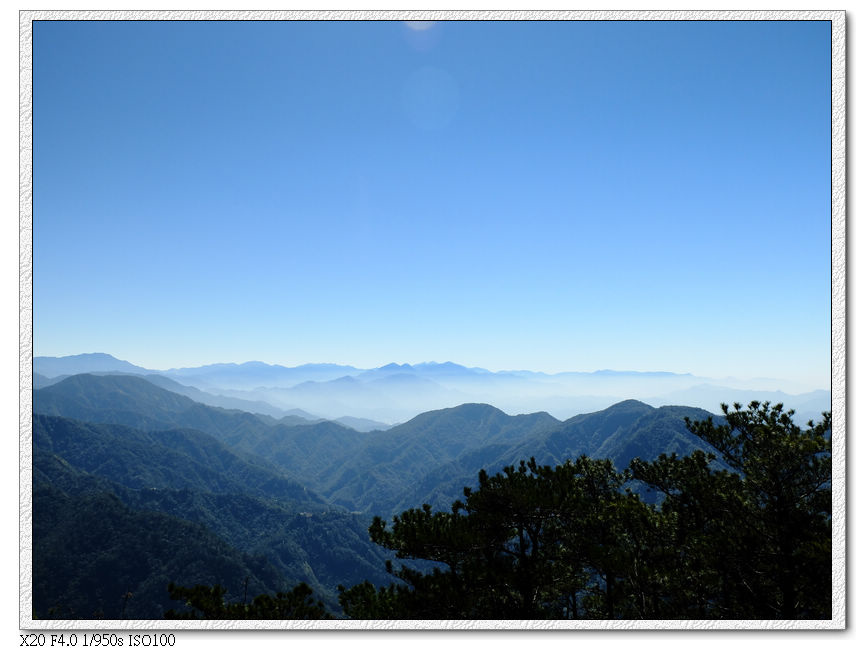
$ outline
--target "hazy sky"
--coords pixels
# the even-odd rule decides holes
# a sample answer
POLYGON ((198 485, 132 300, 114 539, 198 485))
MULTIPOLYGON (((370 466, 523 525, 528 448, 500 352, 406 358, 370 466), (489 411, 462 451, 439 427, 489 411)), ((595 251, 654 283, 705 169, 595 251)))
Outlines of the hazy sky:
POLYGON ((391 362, 450 361, 493 369, 592 370, 602 368, 688 372, 710 376, 781 377, 828 389, 830 360, 830 22, 449 22, 430 25, 393 22, 94 22, 38 22, 34 30, 34 348, 37 356, 102 351, 152 369, 254 359, 288 365, 324 361, 371 367, 391 362))

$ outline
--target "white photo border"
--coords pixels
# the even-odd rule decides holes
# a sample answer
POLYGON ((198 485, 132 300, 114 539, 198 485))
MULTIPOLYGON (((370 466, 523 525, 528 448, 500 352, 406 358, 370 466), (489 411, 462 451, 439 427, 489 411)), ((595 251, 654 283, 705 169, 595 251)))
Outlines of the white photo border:
POLYGON ((846 542, 847 449, 846 440, 847 289, 846 186, 846 13, 842 11, 752 11, 730 10, 708 11, 596 11, 449 11, 443 10, 319 11, 309 10, 271 11, 75 10, 41 11, 23 10, 19 12, 19 536, 19 623, 21 630, 291 630, 740 630, 846 630, 847 581, 846 542), (831 324, 832 491, 832 619, 803 621, 748 620, 556 621, 487 620, 363 621, 354 620, 304 621, 38 620, 32 618, 32 495, 33 283, 32 279, 33 221, 32 22, 54 20, 98 20, 102 21, 177 20, 193 21, 248 20, 464 20, 661 21, 768 21, 791 20, 831 22, 831 324))

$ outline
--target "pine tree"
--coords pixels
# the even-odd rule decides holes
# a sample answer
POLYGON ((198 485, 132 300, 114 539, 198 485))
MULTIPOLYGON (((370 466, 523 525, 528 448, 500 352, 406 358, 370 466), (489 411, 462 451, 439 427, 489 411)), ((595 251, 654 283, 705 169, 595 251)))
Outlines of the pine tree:
POLYGON ((633 476, 665 494, 661 510, 673 525, 677 556, 667 570, 678 578, 677 592, 697 607, 696 614, 708 617, 770 619, 831 618, 831 464, 830 445, 831 415, 827 412, 819 424, 809 423, 804 431, 792 421, 793 410, 785 412, 782 404, 771 405, 754 401, 744 411, 741 404, 721 405, 725 423, 715 424, 712 418, 697 423, 686 419, 687 429, 716 448, 718 456, 697 451, 684 458, 662 456, 650 463, 636 459, 629 465, 633 476))
POLYGON ((714 447, 717 455, 697 450, 687 456, 663 455, 650 462, 635 458, 624 472, 617 472, 610 461, 583 457, 552 467, 523 461, 491 477, 481 470, 477 489, 466 488, 450 512, 433 512, 428 504, 395 517, 389 526, 376 517, 369 531, 374 542, 396 552, 397 558, 412 558, 435 563, 430 571, 387 565, 399 582, 377 589, 368 582, 339 592, 345 614, 355 618, 476 619, 601 618, 606 619, 831 618, 831 461, 830 448, 831 414, 801 430, 780 404, 752 402, 748 407, 722 405, 724 423, 685 421, 689 431, 714 447))

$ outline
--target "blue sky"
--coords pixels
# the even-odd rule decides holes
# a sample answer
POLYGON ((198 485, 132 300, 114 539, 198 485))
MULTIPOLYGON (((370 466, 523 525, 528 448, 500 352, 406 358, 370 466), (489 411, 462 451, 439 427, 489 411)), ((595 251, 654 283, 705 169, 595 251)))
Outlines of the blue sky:
POLYGON ((389 362, 452 361, 491 369, 588 370, 603 368, 689 372, 708 376, 778 377, 828 389, 830 361, 830 26, 828 22, 447 22, 430 26, 399 23, 100 22, 39 22, 34 29, 34 353, 48 356, 100 351, 152 368, 255 359, 288 365, 324 361, 371 367, 389 362))

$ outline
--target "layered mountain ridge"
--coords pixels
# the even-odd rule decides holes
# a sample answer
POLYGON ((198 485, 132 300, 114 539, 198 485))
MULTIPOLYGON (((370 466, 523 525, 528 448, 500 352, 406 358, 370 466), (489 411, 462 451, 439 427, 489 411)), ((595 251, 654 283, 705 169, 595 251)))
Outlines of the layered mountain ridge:
MULTIPOLYGON (((366 531, 374 514, 387 517, 427 502, 435 510, 448 510, 466 486, 476 487, 479 469, 491 474, 530 457, 550 466, 583 455, 610 459, 622 469, 635 457, 650 460, 665 452, 683 455, 697 448, 711 450, 687 430, 683 419, 705 420, 712 412, 688 406, 654 406, 638 400, 623 400, 605 408, 561 419, 543 411, 512 415, 488 403, 470 402, 419 413, 398 425, 361 431, 335 421, 271 415, 204 403, 211 394, 160 374, 104 372, 45 377, 50 383, 34 391, 34 612, 43 617, 64 615, 147 618, 177 604, 167 602, 166 582, 225 584, 229 598, 239 602, 248 589, 273 592, 307 581, 333 614, 340 615, 336 588, 368 580, 383 586, 395 579, 385 571, 385 561, 395 557, 372 543, 366 531), (157 534, 133 539, 138 526, 150 526, 157 534), (92 527, 89 520, 103 512, 103 519, 92 527), (133 599, 117 600, 121 593, 134 593, 133 599)), ((406 369, 389 367, 376 376, 398 378, 406 369)), ((355 375, 346 384, 364 381, 355 375)))
POLYGON ((55 383, 60 376, 82 373, 122 373, 148 376, 156 384, 213 406, 241 409, 278 418, 293 416, 309 420, 332 419, 366 431, 406 421, 420 413, 474 402, 491 404, 510 414, 545 411, 562 420, 578 414, 599 410, 633 397, 653 406, 677 404, 712 410, 722 401, 764 399, 781 402, 797 411, 802 422, 820 417, 820 413, 831 408, 828 390, 808 390, 791 382, 775 379, 742 380, 701 377, 686 373, 602 370, 551 374, 523 370, 494 372, 481 368, 471 368, 451 362, 407 364, 390 363, 371 370, 336 364, 308 364, 292 367, 257 362, 212 364, 195 368, 149 370, 101 353, 63 357, 35 357, 34 362, 36 388, 55 383))

